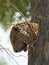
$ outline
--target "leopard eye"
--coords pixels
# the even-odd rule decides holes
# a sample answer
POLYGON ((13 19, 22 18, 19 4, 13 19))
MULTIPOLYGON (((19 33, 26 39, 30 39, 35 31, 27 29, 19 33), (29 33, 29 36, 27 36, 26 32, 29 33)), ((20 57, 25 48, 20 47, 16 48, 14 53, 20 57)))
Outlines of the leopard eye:
POLYGON ((14 29, 14 30, 19 31, 19 28, 17 27, 15 28, 14 29))

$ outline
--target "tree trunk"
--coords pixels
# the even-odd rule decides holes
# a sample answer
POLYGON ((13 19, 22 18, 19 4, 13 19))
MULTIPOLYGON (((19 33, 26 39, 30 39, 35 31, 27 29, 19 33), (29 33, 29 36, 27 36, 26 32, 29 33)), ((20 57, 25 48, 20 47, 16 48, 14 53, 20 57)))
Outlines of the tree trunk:
POLYGON ((36 40, 34 41, 34 45, 32 49, 31 45, 29 45, 28 56, 28 65, 49 65, 49 18, 48 20, 49 16, 49 0, 31 0, 30 3, 31 1, 31 6, 32 20, 30 20, 39 24, 39 30, 36 40))

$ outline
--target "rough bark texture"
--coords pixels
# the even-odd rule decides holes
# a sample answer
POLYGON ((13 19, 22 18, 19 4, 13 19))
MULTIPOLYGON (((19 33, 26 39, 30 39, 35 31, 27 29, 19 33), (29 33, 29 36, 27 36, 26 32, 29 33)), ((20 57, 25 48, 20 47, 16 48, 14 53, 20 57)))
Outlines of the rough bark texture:
POLYGON ((32 21, 33 21, 39 24, 39 30, 36 40, 35 39, 34 44, 33 49, 30 44, 29 46, 28 55, 28 65, 49 65, 49 18, 48 20, 49 16, 49 0, 31 0, 31 9, 32 17, 32 21))

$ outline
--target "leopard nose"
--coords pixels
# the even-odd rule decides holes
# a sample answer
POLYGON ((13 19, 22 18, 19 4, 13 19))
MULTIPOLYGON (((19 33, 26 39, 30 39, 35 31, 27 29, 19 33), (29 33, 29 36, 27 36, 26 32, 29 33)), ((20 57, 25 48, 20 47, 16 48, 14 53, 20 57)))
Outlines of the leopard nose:
POLYGON ((19 52, 16 50, 14 50, 14 52, 19 52))
POLYGON ((19 52, 17 50, 14 52, 19 52))

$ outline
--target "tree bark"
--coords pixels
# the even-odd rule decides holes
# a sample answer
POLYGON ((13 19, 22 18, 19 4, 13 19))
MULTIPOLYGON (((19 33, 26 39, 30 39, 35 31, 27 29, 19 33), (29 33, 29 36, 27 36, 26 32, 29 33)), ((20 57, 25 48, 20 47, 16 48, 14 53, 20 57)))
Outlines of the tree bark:
POLYGON ((39 24, 39 30, 36 40, 34 41, 34 45, 32 49, 31 45, 29 45, 28 56, 28 65, 49 65, 49 18, 48 20, 49 16, 49 0, 33 0, 29 1, 31 2, 31 8, 32 20, 30 21, 35 22, 38 24, 39 24))

